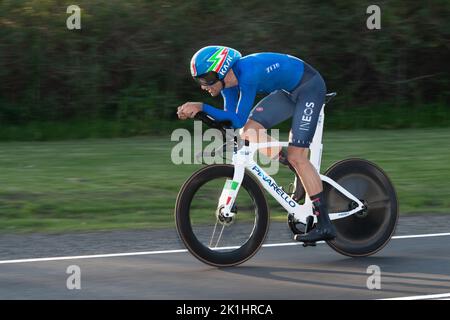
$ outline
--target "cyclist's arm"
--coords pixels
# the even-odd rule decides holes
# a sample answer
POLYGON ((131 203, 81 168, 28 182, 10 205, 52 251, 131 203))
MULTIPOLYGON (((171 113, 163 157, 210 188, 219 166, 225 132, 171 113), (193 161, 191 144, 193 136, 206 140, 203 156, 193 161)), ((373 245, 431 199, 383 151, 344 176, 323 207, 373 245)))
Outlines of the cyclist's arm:
MULTIPOLYGON (((221 94, 224 101, 224 106, 223 108, 225 112, 230 113, 235 113, 236 108, 239 96, 239 91, 238 86, 234 86, 234 87, 222 89, 221 94)), ((203 106, 203 111, 204 111, 213 117, 218 121, 231 120, 228 115, 218 114, 219 109, 217 109, 209 105, 204 103, 203 106)))
POLYGON ((234 107, 226 103, 226 110, 220 110, 211 106, 207 104, 203 104, 203 111, 212 116, 215 120, 219 121, 223 121, 228 120, 232 122, 232 128, 242 128, 246 123, 254 102, 256 95, 256 85, 248 85, 244 84, 240 86, 240 90, 241 88, 239 100, 235 102, 234 107))
POLYGON ((224 101, 224 111, 227 111, 235 113, 237 104, 239 97, 239 91, 238 86, 233 86, 235 87, 227 88, 223 89, 221 93, 222 96, 224 101))

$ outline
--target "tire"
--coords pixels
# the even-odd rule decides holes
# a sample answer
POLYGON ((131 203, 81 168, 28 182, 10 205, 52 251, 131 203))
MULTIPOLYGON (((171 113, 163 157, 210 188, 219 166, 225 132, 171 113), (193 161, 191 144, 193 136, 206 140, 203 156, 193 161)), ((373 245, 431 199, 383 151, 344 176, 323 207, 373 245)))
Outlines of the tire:
MULTIPOLYGON (((330 247, 341 254, 352 257, 359 257, 372 255, 380 250, 388 243, 395 231, 398 219, 398 205, 397 196, 393 185, 383 170, 367 160, 352 158, 337 162, 325 171, 325 175, 332 179, 342 186, 367 205, 367 212, 357 213, 342 219, 333 220, 337 233, 336 239, 326 242, 330 247)), ((329 212, 336 212, 349 211, 353 202, 328 184, 324 182, 324 193, 329 212)))
POLYGON ((249 237, 243 245, 231 251, 224 252, 211 249, 199 240, 198 234, 195 233, 191 222, 191 212, 192 200, 199 189, 208 182, 218 178, 229 179, 233 178, 234 167, 230 165, 210 165, 200 169, 191 176, 183 185, 177 197, 175 209, 175 215, 176 227, 179 235, 189 252, 201 261, 207 264, 218 267, 225 267, 234 266, 242 263, 251 258, 259 250, 265 239, 268 230, 269 222, 269 211, 266 199, 259 184, 246 172, 243 181, 239 191, 239 195, 246 190, 251 200, 255 207, 254 216, 254 224, 249 237))

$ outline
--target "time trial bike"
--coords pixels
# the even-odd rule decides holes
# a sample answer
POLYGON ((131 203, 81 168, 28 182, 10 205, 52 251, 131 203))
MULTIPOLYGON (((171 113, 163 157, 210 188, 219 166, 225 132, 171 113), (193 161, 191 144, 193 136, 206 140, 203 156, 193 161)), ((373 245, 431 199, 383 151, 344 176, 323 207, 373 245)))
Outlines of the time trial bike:
MULTIPOLYGON (((247 140, 240 140, 235 136, 231 139, 226 135, 227 124, 216 121, 205 113, 199 112, 196 117, 208 126, 220 130, 227 140, 225 144, 233 143, 233 151, 231 164, 215 164, 204 166, 193 174, 182 186, 176 199, 175 212, 176 228, 181 239, 191 254, 206 264, 221 267, 233 266, 244 262, 255 255, 265 240, 269 225, 269 208, 263 188, 287 211, 287 223, 294 235, 294 239, 315 227, 317 219, 313 214, 311 201, 304 189, 299 178, 295 175, 292 190, 285 190, 259 166, 253 157, 258 149, 289 146, 287 142, 252 143, 247 140)), ((326 243, 333 249, 346 256, 356 257, 372 255, 384 247, 390 240, 395 230, 398 219, 398 201, 394 187, 387 175, 379 166, 367 160, 356 158, 350 158, 333 163, 320 177, 323 181, 325 198, 332 222, 336 226, 337 238, 326 243)), ((315 134, 310 149, 310 160, 318 172, 320 172, 325 104, 337 93, 329 93, 321 110, 315 134)))

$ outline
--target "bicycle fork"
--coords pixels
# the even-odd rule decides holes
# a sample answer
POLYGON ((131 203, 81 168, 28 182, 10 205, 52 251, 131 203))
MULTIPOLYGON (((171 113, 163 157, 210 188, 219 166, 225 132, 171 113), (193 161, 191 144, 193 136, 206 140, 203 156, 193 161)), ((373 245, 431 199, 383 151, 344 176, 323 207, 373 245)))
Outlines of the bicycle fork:
POLYGON ((232 180, 228 179, 226 181, 219 200, 216 212, 217 217, 222 216, 227 219, 233 218, 235 214, 232 210, 236 198, 243 180, 245 172, 245 165, 248 160, 245 156, 251 154, 243 148, 234 152, 233 156, 234 172, 232 180))

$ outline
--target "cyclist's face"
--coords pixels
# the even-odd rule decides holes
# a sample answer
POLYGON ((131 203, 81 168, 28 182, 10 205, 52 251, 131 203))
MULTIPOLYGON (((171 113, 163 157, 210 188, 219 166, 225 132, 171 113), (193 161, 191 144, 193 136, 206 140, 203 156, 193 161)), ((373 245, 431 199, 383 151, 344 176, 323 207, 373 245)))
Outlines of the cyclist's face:
POLYGON ((201 85, 201 88, 204 90, 209 92, 211 96, 215 97, 219 95, 221 90, 222 90, 222 83, 219 81, 218 81, 214 84, 209 86, 207 85, 201 85))

